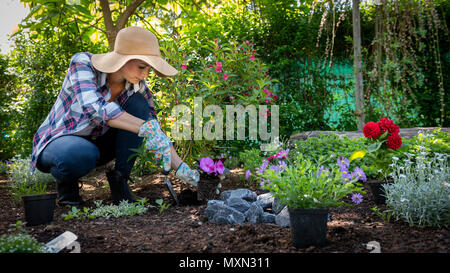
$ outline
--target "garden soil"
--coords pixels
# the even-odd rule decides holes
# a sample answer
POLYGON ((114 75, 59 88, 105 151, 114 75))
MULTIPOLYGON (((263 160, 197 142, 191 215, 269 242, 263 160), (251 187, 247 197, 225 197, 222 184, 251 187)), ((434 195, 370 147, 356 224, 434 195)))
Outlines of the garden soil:
MULTIPOLYGON (((48 224, 29 227, 25 226, 26 231, 41 242, 48 242, 65 231, 70 231, 77 235, 83 253, 296 253, 368 253, 373 250, 367 248, 366 244, 372 241, 379 242, 381 253, 448 253, 450 244, 448 228, 426 228, 412 227, 402 222, 385 222, 372 212, 371 208, 375 206, 370 190, 366 184, 364 199, 361 204, 353 207, 332 208, 325 246, 297 249, 293 246, 289 227, 281 227, 274 224, 254 224, 246 223, 242 225, 218 224, 208 222, 205 213, 206 202, 176 205, 164 183, 164 175, 156 174, 137 178, 130 186, 137 196, 148 198, 150 204, 156 205, 155 200, 161 198, 172 206, 160 213, 157 207, 151 208, 143 215, 114 218, 79 219, 63 220, 61 214, 69 212, 70 208, 56 205, 54 220, 48 224)), ((22 204, 15 204, 9 196, 6 178, 4 175, 0 180, 0 234, 5 234, 17 220, 26 221, 22 204)), ((86 202, 79 208, 84 206, 94 208, 94 201, 103 199, 103 204, 111 204, 108 185, 104 172, 94 172, 82 179, 83 184, 81 195, 86 202)), ((242 176, 242 170, 237 169, 232 171, 222 183, 222 190, 241 188, 248 188, 254 190, 259 194, 264 192, 257 189, 256 184, 247 182, 242 176)), ((189 192, 193 188, 170 176, 172 183, 177 194, 189 192)), ((380 210, 384 209, 384 205, 377 205, 380 210)))

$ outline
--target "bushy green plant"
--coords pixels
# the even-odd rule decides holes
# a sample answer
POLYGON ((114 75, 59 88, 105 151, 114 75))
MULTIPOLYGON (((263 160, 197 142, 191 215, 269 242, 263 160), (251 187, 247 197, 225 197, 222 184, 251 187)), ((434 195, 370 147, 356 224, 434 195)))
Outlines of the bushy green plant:
POLYGON ((261 155, 261 151, 262 150, 253 148, 253 149, 244 150, 244 151, 239 153, 239 161, 243 163, 243 167, 245 171, 250 170, 250 171, 254 171, 257 167, 259 167, 264 159, 261 155))
POLYGON ((159 213, 161 214, 170 207, 171 204, 169 203, 165 203, 163 199, 159 199, 155 200, 155 202, 158 206, 159 208, 159 213))
POLYGON ((423 147, 417 156, 406 152, 407 159, 401 160, 395 157, 392 166, 393 170, 390 174, 394 183, 384 185, 386 200, 386 208, 396 219, 405 221, 412 226, 449 226, 450 222, 450 183, 449 185, 450 173, 448 163, 449 154, 427 153, 423 147))
POLYGON ((13 234, 3 234, 0 238, 0 253, 47 253, 46 248, 44 244, 39 242, 33 237, 26 233, 22 227, 22 221, 17 221, 13 229, 9 229, 8 231, 13 231, 13 234))
POLYGON ((30 175, 30 165, 31 157, 22 158, 19 154, 12 159, 8 165, 8 181, 10 188, 9 193, 12 199, 17 203, 21 203, 21 197, 25 195, 42 194, 47 192, 47 184, 55 182, 55 178, 50 174, 44 173, 36 169, 34 175, 30 175))
POLYGON ((410 139, 405 140, 405 147, 399 149, 402 153, 399 157, 402 159, 406 159, 406 153, 414 154, 415 155, 419 155, 421 152, 434 153, 450 154, 450 137, 449 133, 438 128, 438 129, 431 131, 421 131, 410 139))
POLYGON ((96 208, 92 209, 85 206, 82 210, 74 206, 71 209, 68 213, 64 213, 60 216, 65 220, 76 219, 93 219, 98 217, 102 217, 108 219, 111 217, 119 218, 117 217, 139 215, 144 213, 148 210, 147 206, 152 207, 154 206, 150 205, 146 205, 148 199, 144 198, 137 201, 139 202, 130 203, 124 200, 119 203, 119 205, 103 205, 101 200, 94 202, 96 208))
POLYGON ((268 190, 278 197, 282 203, 292 208, 324 208, 336 206, 350 205, 341 200, 352 193, 352 201, 357 204, 362 201, 362 195, 359 193, 364 193, 362 186, 358 181, 365 180, 365 175, 360 169, 356 169, 350 174, 348 167, 348 158, 345 163, 338 162, 333 168, 329 169, 324 168, 324 162, 319 162, 319 164, 315 164, 311 161, 297 156, 295 162, 289 162, 287 151, 283 151, 271 159, 279 162, 275 165, 270 166, 270 160, 266 161, 262 164, 257 172, 261 178, 261 187, 268 190))
MULTIPOLYGON (((181 104, 191 108, 190 127, 186 127, 190 132, 191 140, 176 140, 177 151, 187 163, 193 163, 198 156, 214 154, 214 150, 220 140, 216 139, 211 140, 204 137, 200 140, 195 138, 192 128, 201 124, 194 123, 195 107, 201 107, 201 112, 208 106, 217 105, 222 109, 222 113, 226 113, 226 105, 241 105, 245 107, 249 105, 268 105, 270 111, 270 106, 276 101, 277 97, 272 87, 274 81, 269 77, 267 67, 260 60, 253 44, 248 41, 241 42, 233 41, 229 42, 217 40, 205 42, 201 48, 192 49, 188 39, 171 39, 161 41, 161 49, 165 55, 180 72, 175 78, 151 78, 149 85, 155 92, 156 107, 159 111, 158 118, 164 131, 170 136, 176 121, 181 122, 182 115, 175 117, 171 116, 171 112, 174 107, 181 104), (195 105, 194 98, 201 98, 201 105, 195 105)), ((213 114, 201 117, 203 126, 213 118, 213 114)), ((249 129, 246 123, 246 131, 249 129)), ((231 146, 234 142, 228 142, 231 146)))

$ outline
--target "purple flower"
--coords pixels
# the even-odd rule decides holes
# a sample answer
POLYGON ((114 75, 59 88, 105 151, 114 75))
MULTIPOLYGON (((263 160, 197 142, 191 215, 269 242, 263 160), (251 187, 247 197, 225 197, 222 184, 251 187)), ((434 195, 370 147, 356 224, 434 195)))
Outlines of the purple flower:
POLYGON ((355 167, 354 171, 351 173, 353 177, 357 177, 359 181, 360 180, 364 182, 368 181, 367 180, 367 178, 364 172, 361 168, 357 167, 355 167))
POLYGON ((337 162, 338 166, 339 164, 339 169, 341 172, 346 171, 348 170, 349 164, 349 159, 345 158, 341 156, 339 156, 337 162))
POLYGON ((276 172, 279 172, 280 169, 278 165, 272 165, 270 168, 276 172))
POLYGON ((279 170, 282 171, 286 169, 287 165, 285 161, 280 161, 279 164, 279 170))
POLYGON ((352 195, 352 202, 356 204, 360 204, 363 200, 363 196, 359 193, 356 193, 352 195))
POLYGON ((276 158, 278 159, 282 159, 286 158, 289 152, 289 149, 285 149, 287 150, 283 150, 277 153, 276 158))
POLYGON ((318 170, 317 177, 318 177, 323 173, 327 174, 325 175, 328 176, 329 172, 329 171, 327 168, 326 170, 324 166, 320 166, 318 170))
POLYGON ((245 178, 248 180, 251 174, 251 171, 249 170, 247 170, 245 174, 245 178))
POLYGON ((342 171, 341 173, 341 177, 345 183, 349 183, 353 178, 353 173, 350 174, 346 171, 342 171))
POLYGON ((261 168, 257 169, 257 173, 260 174, 262 174, 267 167, 269 163, 268 161, 264 161, 260 167, 261 168))

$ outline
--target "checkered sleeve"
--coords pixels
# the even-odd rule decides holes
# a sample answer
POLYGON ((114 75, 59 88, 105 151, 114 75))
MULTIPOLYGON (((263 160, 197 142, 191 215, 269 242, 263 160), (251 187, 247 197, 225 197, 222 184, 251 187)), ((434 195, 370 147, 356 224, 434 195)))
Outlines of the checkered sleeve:
POLYGON ((148 101, 150 109, 150 118, 156 119, 157 121, 157 113, 155 109, 155 106, 152 94, 151 95, 151 91, 145 83, 144 88, 144 96, 148 101))
POLYGON ((98 125, 104 125, 108 120, 116 118, 125 112, 116 102, 107 102, 100 91, 100 89, 96 79, 96 74, 94 69, 92 66, 89 55, 81 53, 77 53, 72 59, 69 70, 69 79, 71 86, 76 98, 78 101, 81 108, 82 114, 86 115, 88 119, 98 125))

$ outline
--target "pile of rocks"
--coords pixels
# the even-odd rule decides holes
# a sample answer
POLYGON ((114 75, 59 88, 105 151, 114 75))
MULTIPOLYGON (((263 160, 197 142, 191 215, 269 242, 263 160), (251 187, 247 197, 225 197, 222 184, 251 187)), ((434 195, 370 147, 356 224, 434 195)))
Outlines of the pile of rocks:
POLYGON ((289 214, 287 208, 279 202, 279 198, 274 198, 271 193, 267 193, 259 195, 249 189, 241 188, 240 189, 228 190, 221 193, 221 200, 209 200, 206 207, 206 215, 209 221, 214 223, 229 224, 242 224, 246 221, 253 223, 274 223, 281 226, 286 227, 290 225, 289 220, 289 214))

